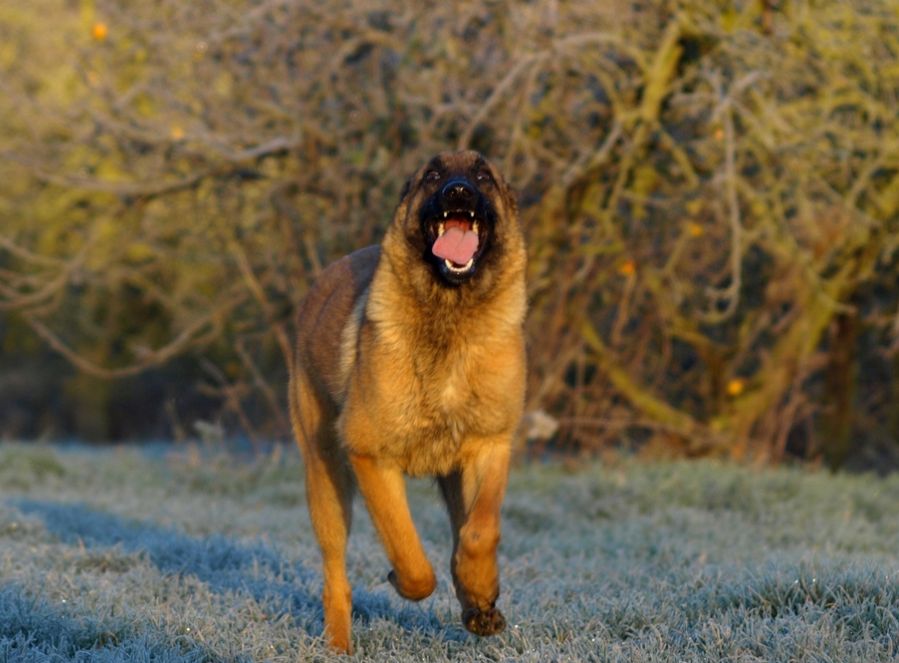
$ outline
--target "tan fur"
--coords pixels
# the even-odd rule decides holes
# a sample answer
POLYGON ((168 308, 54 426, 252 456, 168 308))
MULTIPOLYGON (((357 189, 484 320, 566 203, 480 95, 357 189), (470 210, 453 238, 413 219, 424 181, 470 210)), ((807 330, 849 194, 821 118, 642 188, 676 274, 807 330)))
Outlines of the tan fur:
MULTIPOLYGON (((483 636, 500 631, 505 622, 494 605, 499 591, 496 550, 499 539, 499 511, 505 488, 512 436, 523 408, 525 363, 522 325, 525 313, 525 249, 514 200, 498 172, 488 162, 496 184, 481 187, 499 213, 490 258, 471 280, 453 288, 443 284, 422 257, 419 211, 427 196, 426 165, 414 176, 380 247, 367 247, 327 267, 299 309, 300 328, 289 394, 293 427, 305 461, 310 514, 323 553, 325 631, 334 649, 350 652, 350 592, 344 561, 354 483, 359 486, 393 568, 388 578, 402 596, 416 601, 430 595, 436 582, 408 511, 403 474, 437 476, 452 520, 454 543, 453 576, 466 627, 483 636)), ((467 174, 483 159, 475 152, 439 154, 435 159, 447 172, 467 174)))

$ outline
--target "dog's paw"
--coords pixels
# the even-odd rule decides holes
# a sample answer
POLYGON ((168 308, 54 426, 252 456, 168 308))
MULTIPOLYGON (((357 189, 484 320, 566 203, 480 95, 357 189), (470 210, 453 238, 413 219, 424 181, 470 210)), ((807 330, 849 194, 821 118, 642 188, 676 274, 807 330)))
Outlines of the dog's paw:
POLYGON ((395 571, 391 570, 388 575, 387 579, 395 589, 399 595, 408 600, 419 601, 431 595, 436 587, 436 579, 432 571, 422 574, 420 578, 416 578, 409 582, 401 583, 395 571))
POLYGON ((503 631, 506 625, 505 618, 499 610, 492 606, 486 610, 481 610, 477 608, 469 608, 463 612, 462 619, 464 625, 468 631, 480 636, 489 636, 497 634, 503 631))

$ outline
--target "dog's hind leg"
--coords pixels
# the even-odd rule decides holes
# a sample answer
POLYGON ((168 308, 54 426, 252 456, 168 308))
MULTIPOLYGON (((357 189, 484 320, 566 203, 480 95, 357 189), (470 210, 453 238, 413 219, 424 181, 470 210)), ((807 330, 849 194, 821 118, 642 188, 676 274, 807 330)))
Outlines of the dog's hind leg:
POLYGON ((291 386, 291 412, 294 430, 303 454, 305 469, 307 501, 313 526, 322 554, 324 583, 322 596, 325 632, 331 646, 338 651, 351 653, 351 591, 346 572, 346 546, 351 524, 353 483, 351 472, 344 453, 340 448, 333 427, 333 418, 328 416, 308 387, 308 383, 300 376, 297 380, 305 383, 291 386))
POLYGON ((454 546, 451 569, 457 596, 462 608, 462 622, 469 631, 482 636, 497 634, 505 628, 505 618, 495 606, 499 593, 499 575, 497 561, 497 550, 500 537, 500 509, 507 481, 510 452, 509 439, 500 439, 478 445, 478 451, 464 463, 462 469, 438 479, 450 517, 453 532, 454 546))

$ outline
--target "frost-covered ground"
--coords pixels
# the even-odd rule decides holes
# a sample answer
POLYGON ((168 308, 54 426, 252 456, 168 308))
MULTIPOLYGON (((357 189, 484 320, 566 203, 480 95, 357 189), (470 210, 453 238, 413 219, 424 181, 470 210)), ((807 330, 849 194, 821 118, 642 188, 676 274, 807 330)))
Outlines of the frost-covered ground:
MULTIPOLYGON (((399 599, 385 580, 387 564, 361 502, 357 502, 349 562, 354 594, 356 659, 384 661, 796 661, 873 662, 899 659, 899 477, 839 476, 800 470, 759 470, 704 463, 587 465, 573 474, 551 464, 515 468, 504 510, 501 605, 510 626, 500 637, 480 640, 462 630, 448 572, 449 528, 433 484, 412 482, 413 513, 440 579, 434 596, 416 605, 399 599)), ((0 444, 0 661, 300 661, 330 659, 321 639, 320 572, 306 509, 299 460, 293 450, 258 460, 175 447, 157 452, 0 444)))

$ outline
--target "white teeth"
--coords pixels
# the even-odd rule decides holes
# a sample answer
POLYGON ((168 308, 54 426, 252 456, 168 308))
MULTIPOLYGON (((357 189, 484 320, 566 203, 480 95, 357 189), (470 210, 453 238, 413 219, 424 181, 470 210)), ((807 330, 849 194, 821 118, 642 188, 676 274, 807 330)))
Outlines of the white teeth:
POLYGON ((471 258, 466 264, 460 267, 456 266, 453 262, 448 259, 445 259, 444 262, 447 268, 454 273, 460 274, 469 271, 473 265, 474 261, 474 258, 471 258))
POLYGON ((438 237, 443 235, 445 231, 445 224, 441 222, 441 223, 438 224, 438 237))
POLYGON ((479 225, 477 221, 475 221, 474 223, 473 221, 472 229, 475 234, 478 234, 479 229, 479 225))
POLYGON ((444 219, 448 218, 448 211, 444 211, 443 213, 443 217, 444 219))
POLYGON ((473 211, 471 211, 469 212, 470 218, 472 218, 473 219, 475 215, 473 211))

